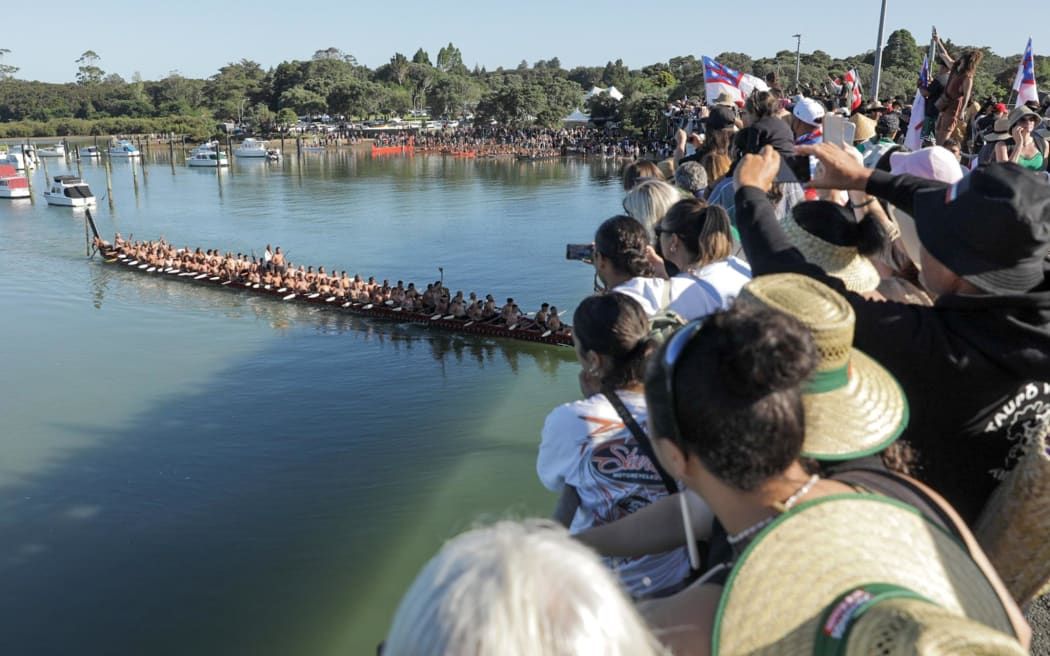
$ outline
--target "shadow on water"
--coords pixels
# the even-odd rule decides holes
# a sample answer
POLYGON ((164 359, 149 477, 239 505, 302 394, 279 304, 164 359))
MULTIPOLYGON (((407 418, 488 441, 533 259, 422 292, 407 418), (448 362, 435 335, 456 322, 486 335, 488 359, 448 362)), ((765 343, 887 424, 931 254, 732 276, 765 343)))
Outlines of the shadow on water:
MULTIPOLYGON (((289 349, 289 340, 278 339, 183 393, 161 399, 134 417, 113 419, 119 427, 98 429, 64 425, 53 428, 81 434, 92 445, 72 451, 4 490, 0 511, 0 614, 6 627, 0 634, 0 653, 286 654, 318 652, 359 605, 369 605, 368 591, 391 587, 377 578, 394 546, 409 540, 428 503, 466 459, 485 457, 478 450, 496 450, 519 464, 534 457, 534 447, 511 442, 486 424, 486 413, 465 411, 499 404, 506 367, 491 367, 498 353, 514 371, 521 356, 544 368, 543 346, 523 349, 434 334, 428 340, 346 317, 315 316, 307 309, 308 320, 319 328, 292 341, 315 346, 334 335, 359 334, 374 342, 364 349, 329 341, 321 348, 289 349), (369 372, 368 384, 347 388, 347 373, 357 366, 369 372), (425 346, 431 348, 433 363, 398 352, 425 346), (404 472, 402 454, 411 451, 412 470, 404 472)), ((283 311, 299 321, 299 310, 259 303, 250 309, 278 322, 283 311)), ((491 486, 523 472, 488 471, 491 486)), ((365 644, 383 633, 378 625, 365 644)))

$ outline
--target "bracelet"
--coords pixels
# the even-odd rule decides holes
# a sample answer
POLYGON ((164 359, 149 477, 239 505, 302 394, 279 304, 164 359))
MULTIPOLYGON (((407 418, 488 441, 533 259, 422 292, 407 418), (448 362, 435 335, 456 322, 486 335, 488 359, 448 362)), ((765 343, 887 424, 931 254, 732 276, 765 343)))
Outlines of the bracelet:
POLYGON ((863 202, 859 204, 853 204, 851 200, 851 204, 854 209, 858 209, 863 208, 871 204, 877 200, 873 195, 863 202))

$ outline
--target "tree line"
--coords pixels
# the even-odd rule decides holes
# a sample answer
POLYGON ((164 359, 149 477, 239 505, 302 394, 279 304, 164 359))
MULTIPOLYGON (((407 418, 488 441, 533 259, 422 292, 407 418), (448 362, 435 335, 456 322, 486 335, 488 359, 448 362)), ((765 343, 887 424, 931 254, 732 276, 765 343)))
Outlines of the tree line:
MULTIPOLYGON (((176 126, 202 137, 213 132, 218 121, 245 123, 264 133, 295 123, 300 115, 339 115, 361 119, 406 115, 413 110, 428 110, 431 117, 456 117, 472 114, 481 120, 516 126, 531 124, 555 126, 576 107, 584 108, 584 91, 594 86, 617 86, 625 97, 620 103, 601 95, 585 109, 620 121, 628 131, 642 131, 660 125, 666 101, 704 94, 703 63, 691 54, 631 70, 619 59, 603 66, 563 68, 558 58, 521 63, 514 69, 468 68, 458 47, 451 43, 441 48, 434 59, 421 47, 410 57, 398 52, 375 70, 359 64, 353 56, 335 47, 317 50, 310 59, 285 61, 268 70, 248 59, 227 64, 207 79, 188 78, 175 71, 160 80, 145 80, 135 73, 130 81, 104 70, 101 55, 89 49, 75 61, 75 82, 59 84, 18 79, 11 51, 0 47, 0 136, 66 135, 87 129, 103 135, 118 126, 141 126, 150 131, 175 131, 176 126)), ((912 99, 924 49, 906 29, 890 33, 884 52, 880 97, 912 99)), ((821 89, 828 77, 856 67, 864 81, 871 79, 874 51, 839 59, 819 50, 801 54, 799 80, 803 89, 821 89)), ((987 50, 975 83, 976 96, 1006 100, 1021 54, 1003 57, 987 50)), ((716 55, 721 63, 760 76, 775 72, 786 89, 794 86, 795 52, 786 49, 771 57, 757 59, 735 51, 716 55)), ((1037 79, 1042 86, 1050 82, 1050 61, 1037 57, 1037 79)), ((954 56, 964 49, 946 40, 945 45, 954 56)))

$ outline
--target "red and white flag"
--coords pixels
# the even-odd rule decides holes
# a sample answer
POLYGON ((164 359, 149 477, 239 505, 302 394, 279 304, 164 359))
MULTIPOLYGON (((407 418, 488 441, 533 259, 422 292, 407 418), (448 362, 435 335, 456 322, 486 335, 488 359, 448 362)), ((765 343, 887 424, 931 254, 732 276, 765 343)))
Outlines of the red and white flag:
POLYGON ((1019 64, 1017 74, 1012 89, 1018 94, 1016 104, 1021 105, 1031 101, 1039 102, 1034 67, 1034 59, 1032 49, 1032 39, 1029 38, 1023 57, 1019 64))
POLYGON ((852 84, 852 95, 850 107, 851 111, 856 111, 862 106, 862 90, 859 75, 855 69, 851 69, 846 73, 845 82, 852 84))
POLYGON ((918 87, 912 106, 912 110, 907 133, 904 140, 904 146, 913 152, 921 149, 922 139, 922 132, 925 116, 925 98, 921 91, 927 89, 929 82, 929 58, 925 55, 919 76, 918 87))

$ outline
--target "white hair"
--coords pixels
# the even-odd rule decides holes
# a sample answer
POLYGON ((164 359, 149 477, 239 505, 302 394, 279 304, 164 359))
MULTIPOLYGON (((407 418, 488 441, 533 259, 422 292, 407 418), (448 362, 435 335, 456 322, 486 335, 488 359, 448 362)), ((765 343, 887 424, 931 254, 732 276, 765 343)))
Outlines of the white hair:
POLYGON ((383 652, 385 656, 577 656, 590 654, 608 656, 647 656, 665 653, 616 581, 594 553, 570 537, 562 527, 545 520, 527 520, 522 522, 504 521, 461 534, 447 543, 425 566, 402 599, 394 617, 383 652))
POLYGON ((623 206, 628 215, 636 219, 646 228, 650 241, 655 241, 655 226, 666 214, 671 207, 683 197, 675 187, 665 182, 657 180, 647 180, 635 186, 624 198, 623 206))

